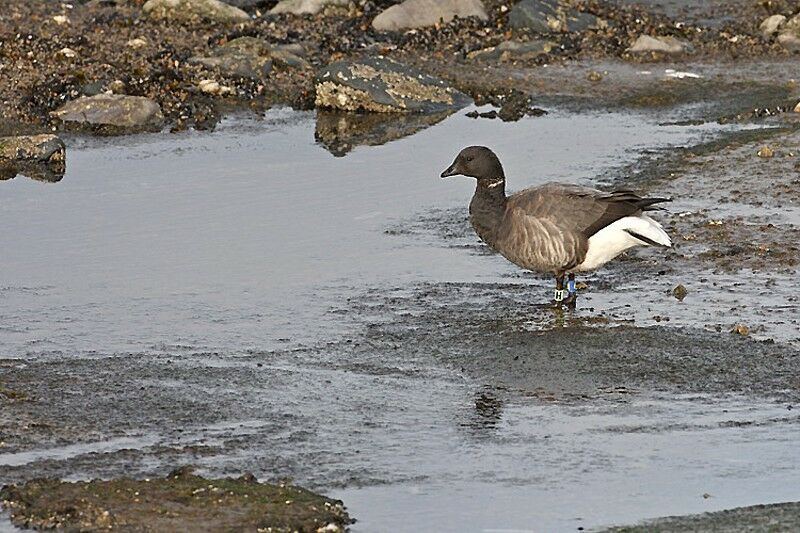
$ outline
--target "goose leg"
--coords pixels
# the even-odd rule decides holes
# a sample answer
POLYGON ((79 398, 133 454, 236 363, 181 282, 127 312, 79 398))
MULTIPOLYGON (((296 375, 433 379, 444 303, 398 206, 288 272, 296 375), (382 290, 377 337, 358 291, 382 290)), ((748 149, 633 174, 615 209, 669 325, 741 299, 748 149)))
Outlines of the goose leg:
POLYGON ((564 275, 556 275, 556 288, 554 294, 553 304, 560 307, 562 303, 567 296, 567 292, 564 288, 564 275))
POLYGON ((567 289, 566 291, 567 293, 563 300, 563 304, 567 305, 569 308, 573 309, 576 307, 577 295, 577 291, 574 272, 568 275, 567 289))

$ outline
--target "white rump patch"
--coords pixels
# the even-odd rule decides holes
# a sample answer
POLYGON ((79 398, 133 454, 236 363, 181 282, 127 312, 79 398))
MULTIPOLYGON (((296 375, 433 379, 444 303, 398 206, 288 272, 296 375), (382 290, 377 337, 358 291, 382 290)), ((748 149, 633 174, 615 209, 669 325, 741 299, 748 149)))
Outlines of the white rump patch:
POLYGON ((648 246, 648 243, 634 237, 628 230, 666 247, 672 247, 671 239, 659 223, 646 215, 624 217, 605 227, 589 238, 587 255, 582 263, 576 267, 575 271, 584 271, 593 270, 603 265, 613 259, 626 250, 636 246, 648 246))

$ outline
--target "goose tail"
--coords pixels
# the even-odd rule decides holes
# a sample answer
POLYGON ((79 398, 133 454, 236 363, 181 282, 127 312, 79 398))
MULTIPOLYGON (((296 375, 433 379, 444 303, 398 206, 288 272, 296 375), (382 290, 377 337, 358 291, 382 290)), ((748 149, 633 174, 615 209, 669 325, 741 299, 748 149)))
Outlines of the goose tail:
POLYGON ((645 245, 671 247, 673 242, 660 223, 644 214, 634 217, 626 217, 625 220, 629 222, 624 229, 627 233, 636 239, 642 241, 645 245))

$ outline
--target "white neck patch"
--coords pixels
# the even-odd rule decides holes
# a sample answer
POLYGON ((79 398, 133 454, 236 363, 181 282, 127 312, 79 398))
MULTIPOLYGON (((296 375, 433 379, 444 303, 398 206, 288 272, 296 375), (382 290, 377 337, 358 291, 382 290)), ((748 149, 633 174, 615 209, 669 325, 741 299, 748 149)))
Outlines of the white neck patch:
POLYGON ((498 186, 504 183, 504 179, 502 178, 500 179, 488 184, 487 187, 488 188, 493 188, 498 186))

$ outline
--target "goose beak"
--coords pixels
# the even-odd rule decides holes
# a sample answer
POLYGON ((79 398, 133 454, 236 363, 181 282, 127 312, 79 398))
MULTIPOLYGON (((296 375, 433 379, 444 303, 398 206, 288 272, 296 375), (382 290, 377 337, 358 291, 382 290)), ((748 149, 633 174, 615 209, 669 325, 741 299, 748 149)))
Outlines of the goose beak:
POLYGON ((452 165, 442 172, 440 176, 441 178, 445 178, 451 176, 456 175, 459 173, 456 169, 456 165, 454 162, 452 165))

